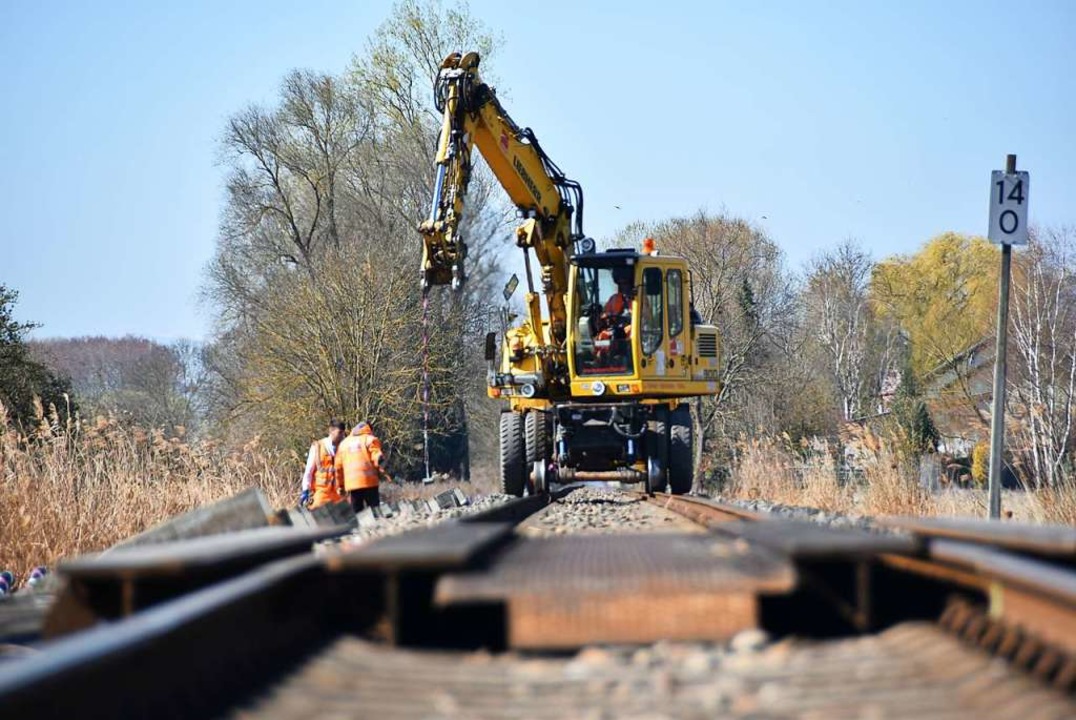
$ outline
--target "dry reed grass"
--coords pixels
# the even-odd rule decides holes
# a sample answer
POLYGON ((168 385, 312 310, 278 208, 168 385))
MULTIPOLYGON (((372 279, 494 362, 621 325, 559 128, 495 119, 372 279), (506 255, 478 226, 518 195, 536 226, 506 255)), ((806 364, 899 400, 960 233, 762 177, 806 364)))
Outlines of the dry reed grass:
MULTIPOLYGON (((892 446, 867 430, 845 440, 845 449, 850 450, 863 477, 841 483, 838 478, 835 453, 825 440, 813 440, 794 445, 787 436, 744 439, 739 444, 729 480, 722 489, 722 494, 732 498, 752 500, 759 499, 780 504, 818 508, 824 511, 873 516, 892 515, 970 517, 985 517, 986 499, 984 491, 953 488, 932 492, 920 485, 918 466, 893 450, 892 446)), ((1076 525, 1076 479, 1069 478, 1059 487, 1039 490, 1005 491, 1002 497, 1002 512, 1018 521, 1076 525)))
POLYGON ((1049 522, 1076 525, 1076 477, 1069 476, 1057 487, 1043 489, 1030 494, 1029 503, 1029 511, 1032 518, 1039 522, 1049 522))
POLYGON ((741 499, 758 499, 792 505, 808 506, 834 512, 848 512, 852 510, 852 497, 839 483, 833 454, 825 440, 816 440, 802 444, 797 453, 787 435, 779 438, 763 437, 740 441, 738 449, 738 461, 733 468, 725 494, 741 499))
POLYGON ((50 565, 60 558, 102 549, 173 516, 229 496, 255 485, 263 490, 276 508, 294 499, 296 484, 295 462, 261 447, 256 437, 239 451, 229 451, 212 442, 185 443, 181 438, 165 438, 161 432, 126 428, 103 417, 90 424, 76 419, 63 426, 54 412, 50 418, 39 406, 37 427, 24 434, 14 429, 0 405, 0 532, 0 567, 23 577, 34 565, 50 565))
MULTIPOLYGON (((182 437, 166 438, 162 432, 125 427, 112 419, 98 418, 90 424, 77 418, 67 423, 38 406, 37 425, 28 432, 20 432, 10 424, 0 404, 0 569, 8 569, 23 579, 35 565, 52 565, 58 559, 103 549, 174 516, 233 495, 253 486, 263 489, 274 508, 295 504, 303 459, 264 447, 255 437, 239 450, 229 450, 214 441, 185 442, 182 437)), ((457 486, 469 495, 499 492, 495 473, 476 469, 470 482, 439 482, 427 485, 411 483, 382 485, 382 496, 385 501, 426 498, 457 486)))
MULTIPOLYGON (((294 503, 301 460, 263 447, 255 437, 239 450, 228 450, 213 441, 188 443, 179 438, 165 438, 161 432, 128 428, 103 417, 90 424, 76 419, 62 427, 57 414, 38 409, 38 425, 27 434, 14 429, 0 405, 0 567, 24 577, 34 565, 51 565, 60 558, 102 549, 169 518, 257 485, 276 508, 294 503)), ((825 511, 870 515, 983 516, 983 493, 954 490, 930 493, 918 485, 917 470, 868 433, 852 442, 865 479, 852 483, 839 483, 834 451, 821 439, 794 446, 787 437, 763 437, 742 441, 724 493, 733 497, 820 508, 825 511)), ((1015 510, 1015 520, 1076 524, 1076 479, 1060 487, 1033 492, 1006 493, 1002 509, 1015 510)), ((470 483, 392 484, 382 487, 385 501, 424 498, 457 486, 469 495, 499 492, 495 471, 475 469, 470 483)))

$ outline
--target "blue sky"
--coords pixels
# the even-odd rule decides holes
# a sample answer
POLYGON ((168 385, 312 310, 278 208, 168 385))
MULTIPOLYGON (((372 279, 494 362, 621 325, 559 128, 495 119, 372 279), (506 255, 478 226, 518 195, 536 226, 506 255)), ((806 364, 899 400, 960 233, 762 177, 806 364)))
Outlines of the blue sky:
MULTIPOLYGON (((909 251, 944 230, 985 233, 990 172, 1012 151, 1032 175, 1031 220, 1041 224, 1076 224, 1076 5, 1068 2, 737 2, 589 3, 549 0, 521 12, 518 3, 474 1, 470 10, 505 39, 492 67, 510 111, 520 123, 534 128, 547 152, 586 189, 587 231, 600 238, 632 220, 723 210, 757 221, 784 249, 792 267, 851 235, 878 257, 909 251)), ((20 290, 19 318, 43 323, 36 336, 139 334, 161 339, 206 337, 211 315, 197 303, 203 268, 211 256, 223 195, 223 170, 216 164, 217 142, 227 116, 251 102, 271 102, 282 75, 294 67, 340 72, 391 8, 390 2, 302 2, 40 3, 14 0, 0 6, 0 282, 20 290)))

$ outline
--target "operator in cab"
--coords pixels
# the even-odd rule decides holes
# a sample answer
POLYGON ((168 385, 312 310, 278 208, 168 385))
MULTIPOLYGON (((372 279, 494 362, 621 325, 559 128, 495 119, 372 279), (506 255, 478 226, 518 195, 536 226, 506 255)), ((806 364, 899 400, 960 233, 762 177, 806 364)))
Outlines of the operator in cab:
POLYGON ((618 288, 605 304, 603 317, 608 321, 612 322, 623 319, 623 315, 630 311, 633 289, 633 267, 618 267, 613 270, 613 278, 618 288))
POLYGON ((627 366, 630 355, 630 342, 632 327, 630 314, 633 294, 633 268, 629 266, 613 268, 613 278, 617 288, 606 302, 601 316, 600 329, 596 337, 600 348, 597 353, 598 366, 611 367, 627 366))

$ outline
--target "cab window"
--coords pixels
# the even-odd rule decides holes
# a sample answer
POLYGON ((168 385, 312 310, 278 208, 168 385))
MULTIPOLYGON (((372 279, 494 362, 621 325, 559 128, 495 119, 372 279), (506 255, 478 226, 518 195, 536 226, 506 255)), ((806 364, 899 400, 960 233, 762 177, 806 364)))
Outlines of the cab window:
POLYGON ((641 313, 641 333, 640 338, 643 355, 651 355, 660 348, 663 337, 663 292, 662 273, 661 268, 646 268, 643 274, 643 289, 641 313))
POLYGON ((578 270, 575 298, 576 316, 579 320, 575 335, 574 347, 576 372, 581 375, 632 374, 634 367, 631 344, 632 324, 632 305, 634 297, 634 267, 629 264, 612 268, 582 268, 578 270))
POLYGON ((667 277, 668 309, 669 319, 669 334, 671 338, 679 335, 683 329, 683 291, 682 274, 680 270, 668 270, 667 277))

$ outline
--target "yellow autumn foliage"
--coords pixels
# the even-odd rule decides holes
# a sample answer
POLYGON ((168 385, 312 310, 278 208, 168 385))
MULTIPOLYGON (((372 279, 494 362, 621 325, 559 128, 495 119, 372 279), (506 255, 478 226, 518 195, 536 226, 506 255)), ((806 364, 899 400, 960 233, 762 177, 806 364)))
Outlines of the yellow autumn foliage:
POLYGON ((974 446, 972 454, 971 473, 972 478, 975 483, 981 486, 985 485, 988 478, 990 446, 987 442, 981 441, 974 446))
POLYGON ((878 263, 871 279, 871 297, 878 317, 895 321, 910 340, 912 369, 919 377, 951 360, 990 333, 996 306, 999 251, 985 239, 952 232, 948 232, 934 238, 915 254, 894 256, 878 263))

